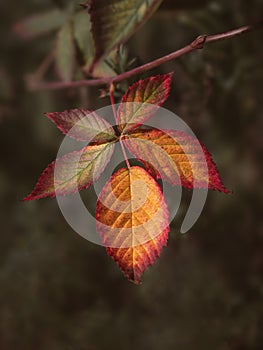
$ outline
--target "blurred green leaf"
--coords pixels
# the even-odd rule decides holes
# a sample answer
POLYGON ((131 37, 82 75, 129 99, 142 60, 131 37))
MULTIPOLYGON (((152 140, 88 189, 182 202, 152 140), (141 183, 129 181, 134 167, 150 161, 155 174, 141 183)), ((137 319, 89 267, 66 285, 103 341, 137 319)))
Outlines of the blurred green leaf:
POLYGON ((21 37, 25 39, 31 39, 47 33, 51 31, 59 28, 65 23, 67 19, 67 14, 64 12, 56 9, 51 11, 50 11, 39 14, 34 15, 23 20, 15 24, 14 31, 21 37))
POLYGON ((74 38, 76 42, 77 46, 81 53, 83 62, 85 62, 85 66, 89 69, 93 61, 95 53, 95 50, 94 43, 91 31, 91 26, 90 17, 88 13, 82 12, 76 13, 73 19, 73 26, 74 38))
POLYGON ((114 50, 110 52, 106 58, 98 62, 98 63, 95 67, 92 72, 92 75, 95 77, 105 77, 103 78, 115 76, 117 75, 117 73, 114 68, 114 62, 116 58, 117 52, 118 51, 114 50))
MULTIPOLYGON (((91 31, 91 23, 89 14, 84 12, 80 12, 74 15, 73 22, 73 27, 74 37, 81 56, 81 60, 83 63, 83 70, 85 74, 90 74, 90 69, 94 60, 95 54, 95 49, 93 37, 91 31)), ((96 66, 92 73, 93 77, 110 77, 116 75, 116 73, 114 69, 110 63, 110 61, 115 59, 116 54, 116 50, 113 50, 105 59, 100 61, 96 66)))
POLYGON ((68 21, 62 28, 59 32, 57 37, 55 53, 55 57, 57 69, 59 75, 62 80, 67 81, 73 80, 72 79, 74 71, 75 55, 75 49, 71 21, 68 21))
POLYGON ((96 52, 94 62, 95 64, 110 51, 120 44, 126 41, 138 28, 142 26, 145 22, 161 4, 162 0, 150 0, 146 1, 136 0, 125 0, 121 1, 117 0, 109 0, 111 1, 103 0, 93 0, 91 3, 90 12, 92 24, 92 30, 95 42, 96 52))

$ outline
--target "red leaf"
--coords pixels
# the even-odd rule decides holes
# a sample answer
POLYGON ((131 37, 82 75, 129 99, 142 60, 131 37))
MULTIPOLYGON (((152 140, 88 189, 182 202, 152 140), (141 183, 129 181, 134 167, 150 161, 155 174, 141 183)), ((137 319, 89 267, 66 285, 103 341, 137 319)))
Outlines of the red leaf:
POLYGON ((138 129, 125 136, 124 142, 129 151, 138 159, 142 161, 150 173, 157 178, 161 178, 169 182, 174 185, 181 185, 186 188, 190 189, 194 188, 207 188, 220 191, 229 194, 229 190, 224 187, 215 164, 210 154, 204 146, 199 144, 198 140, 183 132, 170 130, 142 130, 138 129), (153 168, 157 169, 158 173, 153 170, 153 168))
POLYGON ((169 216, 167 206, 159 186, 155 181, 143 168, 135 166, 129 169, 123 168, 114 174, 104 187, 99 197, 96 210, 97 228, 102 240, 103 244, 107 246, 107 252, 112 256, 126 276, 135 283, 139 283, 142 274, 147 267, 153 264, 160 254, 163 246, 166 244, 169 228, 169 216))
POLYGON ((163 247, 166 246, 169 232, 169 226, 163 232, 152 240, 144 244, 135 247, 125 248, 106 248, 108 255, 112 257, 124 274, 128 279, 136 284, 140 284, 142 275, 148 267, 153 265, 155 261, 159 258, 163 247))
POLYGON ((114 150, 115 143, 106 143, 99 145, 87 146, 78 151, 75 151, 67 154, 53 162, 44 170, 31 194, 24 198, 25 201, 33 200, 48 197, 53 197, 56 195, 65 195, 72 194, 82 189, 87 188, 100 177, 111 157, 114 150))
POLYGON ((63 112, 46 113, 45 115, 62 131, 62 133, 67 135, 80 141, 85 141, 92 140, 92 142, 97 143, 106 142, 110 140, 115 139, 115 134, 113 129, 111 125, 105 120, 97 115, 95 112, 83 109, 74 109, 72 110, 67 110, 63 112))
POLYGON ((156 113, 158 109, 167 99, 169 95, 170 90, 172 73, 168 74, 160 75, 141 80, 131 85, 123 97, 122 102, 118 110, 118 116, 119 130, 124 133, 144 123, 156 113))

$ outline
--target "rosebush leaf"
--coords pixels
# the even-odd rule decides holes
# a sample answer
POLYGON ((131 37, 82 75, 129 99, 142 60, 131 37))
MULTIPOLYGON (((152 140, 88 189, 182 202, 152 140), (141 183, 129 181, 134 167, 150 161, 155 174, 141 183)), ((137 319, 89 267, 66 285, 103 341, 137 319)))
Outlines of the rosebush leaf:
POLYGON ((116 139, 115 133, 111 125, 107 121, 96 114, 95 112, 84 109, 75 109, 71 110, 68 110, 61 112, 46 113, 45 115, 52 121, 56 124, 57 127, 65 134, 80 141, 87 141, 92 139, 92 143, 101 143, 110 141, 116 139))
POLYGON ((168 210, 161 189, 155 180, 141 167, 135 166, 128 169, 123 168, 114 174, 104 187, 98 199, 96 211, 97 229, 102 239, 102 243, 107 247, 107 252, 118 264, 123 273, 133 282, 139 283, 142 275, 146 268, 154 263, 159 256, 164 245, 166 245, 169 229, 168 210))
POLYGON ((127 132, 133 128, 144 123, 156 113, 159 107, 167 100, 170 91, 171 81, 172 74, 165 74, 163 75, 159 75, 141 80, 131 85, 123 97, 122 102, 118 110, 118 114, 117 118, 119 125, 119 129, 122 133, 127 132))
POLYGON ((21 37, 25 39, 32 39, 49 32, 57 29, 61 27, 67 21, 67 16, 66 12, 61 11, 57 9, 51 11, 45 12, 31 16, 15 24, 14 31, 21 37))
POLYGON ((154 12, 158 8, 162 1, 162 0, 104 0, 92 0, 90 4, 90 8, 89 12, 91 16, 92 26, 92 30, 95 42, 96 51, 95 62, 96 63, 113 49, 122 43, 124 43, 138 28, 142 26, 145 22, 154 12))
POLYGON ((113 143, 106 143, 98 145, 87 146, 78 151, 75 151, 67 154, 53 162, 44 170, 31 194, 24 198, 25 201, 33 200, 48 197, 55 197, 55 195, 65 195, 72 194, 82 189, 88 188, 93 182, 97 181, 108 163, 113 153, 115 144, 113 143))
POLYGON ((169 182, 174 185, 181 185, 186 188, 190 189, 194 188, 207 188, 227 193, 229 192, 222 183, 217 169, 212 157, 205 147, 199 144, 198 140, 184 132, 171 130, 138 129, 125 136, 124 142, 130 153, 143 162, 148 170, 157 178, 161 178, 169 182), (157 172, 152 169, 157 169, 157 172), (153 167, 149 166, 150 163, 153 167))
POLYGON ((73 77, 75 65, 75 48, 72 30, 72 25, 69 20, 60 30, 57 36, 55 54, 56 65, 58 73, 61 79, 65 81, 71 81, 73 77))

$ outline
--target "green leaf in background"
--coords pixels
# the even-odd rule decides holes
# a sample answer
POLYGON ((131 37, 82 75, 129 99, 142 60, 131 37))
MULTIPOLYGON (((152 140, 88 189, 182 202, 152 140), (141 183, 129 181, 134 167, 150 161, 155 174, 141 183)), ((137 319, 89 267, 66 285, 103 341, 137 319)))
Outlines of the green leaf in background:
POLYGON ((116 0, 92 0, 89 11, 91 16, 92 26, 92 30, 95 42, 96 52, 94 60, 94 65, 109 52, 117 46, 125 41, 148 19, 159 6, 163 0, 122 0, 124 1, 116 0))
POLYGON ((55 56, 57 70, 59 75, 62 80, 67 81, 73 80, 72 79, 74 71, 75 55, 75 48, 72 30, 72 26, 71 21, 68 21, 61 29, 58 34, 56 43, 55 56))
MULTIPOLYGON (((95 48, 93 36, 91 30, 91 26, 90 15, 86 12, 78 12, 73 18, 73 26, 74 38, 76 42, 77 47, 81 55, 83 72, 90 75, 90 69, 94 60, 95 56, 95 48)), ((110 77, 116 75, 116 73, 107 60, 114 60, 116 54, 116 50, 114 50, 107 56, 107 59, 103 60, 98 63, 92 73, 92 76, 97 77, 110 77)))
POLYGON ((51 31, 59 28, 65 23, 67 19, 67 14, 64 12, 56 9, 51 11, 50 11, 39 14, 34 15, 23 20, 15 24, 14 31, 21 37, 25 39, 31 39, 47 33, 51 31))
POLYGON ((112 50, 107 56, 108 57, 104 59, 98 62, 98 63, 91 72, 92 76, 97 77, 101 77, 105 78, 115 76, 117 75, 116 70, 115 72, 113 65, 112 67, 111 62, 114 62, 117 54, 117 52, 116 50, 112 50))
POLYGON ((75 15, 73 19, 73 26, 74 38, 76 42, 77 46, 81 53, 83 62, 85 62, 85 66, 86 66, 88 70, 93 61, 95 53, 95 50, 94 43, 91 31, 91 26, 90 17, 88 13, 84 12, 80 12, 76 14, 75 15))

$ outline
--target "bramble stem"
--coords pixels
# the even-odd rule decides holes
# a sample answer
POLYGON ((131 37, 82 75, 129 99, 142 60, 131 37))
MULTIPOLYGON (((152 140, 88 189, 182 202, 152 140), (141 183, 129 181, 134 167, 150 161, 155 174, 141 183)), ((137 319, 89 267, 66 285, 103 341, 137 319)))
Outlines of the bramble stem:
POLYGON ((128 169, 129 169, 131 168, 128 158, 125 147, 122 140, 120 139, 119 141, 121 146, 125 161, 128 169))
MULTIPOLYGON (((115 87, 113 81, 110 86, 110 99, 113 112, 114 117, 116 124, 118 124, 117 115, 116 107, 115 103, 114 94, 115 87)), ((126 164, 128 169, 130 169, 130 165, 125 148, 125 147, 122 140, 121 141, 121 137, 119 140, 122 150, 126 164)))
POLYGON ((229 39, 236 36, 247 33, 251 31, 255 30, 263 26, 263 20, 256 24, 252 25, 243 26, 239 28, 222 33, 217 34, 213 35, 203 35, 199 36, 193 41, 189 44, 180 49, 173 52, 160 58, 147 63, 123 73, 116 76, 105 78, 91 79, 68 82, 57 81, 51 82, 35 81, 31 81, 29 88, 34 91, 39 90, 54 90, 78 87, 87 86, 110 85, 121 81, 129 78, 133 76, 144 72, 157 67, 165 63, 183 56, 191 52, 199 49, 203 49, 207 44, 223 40, 229 39))
POLYGON ((111 83, 110 88, 110 99, 113 112, 114 118, 117 125, 118 123, 117 118, 117 114, 115 102, 114 95, 115 88, 114 83, 111 83))

